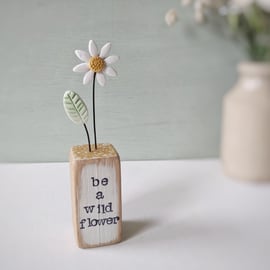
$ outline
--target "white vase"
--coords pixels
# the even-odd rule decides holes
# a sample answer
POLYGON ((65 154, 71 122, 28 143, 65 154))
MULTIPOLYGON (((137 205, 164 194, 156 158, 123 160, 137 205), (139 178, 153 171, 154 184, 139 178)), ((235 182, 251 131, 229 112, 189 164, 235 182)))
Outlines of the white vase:
POLYGON ((246 62, 238 66, 239 77, 238 81, 231 91, 224 96, 223 103, 222 138, 221 147, 221 157, 225 173, 230 177, 247 180, 263 181, 270 180, 270 64, 266 63, 246 62))

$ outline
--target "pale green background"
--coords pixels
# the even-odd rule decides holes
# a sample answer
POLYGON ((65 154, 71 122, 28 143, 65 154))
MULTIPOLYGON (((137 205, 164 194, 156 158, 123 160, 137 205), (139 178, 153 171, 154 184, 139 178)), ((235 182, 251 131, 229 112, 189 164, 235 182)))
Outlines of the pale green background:
POLYGON ((99 141, 113 143, 118 150, 122 160, 149 159, 168 159, 214 157, 219 153, 221 105, 222 96, 236 81, 236 65, 243 56, 242 48, 236 42, 220 33, 218 29, 209 25, 199 27, 193 22, 190 10, 182 8, 179 0, 171 1, 153 0, 149 1, 123 0, 81 0, 77 1, 29 0, 1 1, 0 16, 0 92, 1 96, 0 105, 0 162, 59 161, 67 161, 69 149, 72 145, 86 143, 86 138, 83 129, 68 120, 62 108, 62 95, 67 90, 76 90, 88 103, 90 99, 90 86, 82 86, 82 74, 74 74, 71 68, 79 62, 73 53, 74 49, 86 49, 89 39, 95 39, 100 47, 108 40, 113 44, 112 53, 120 55, 121 61, 115 65, 119 74, 117 78, 109 80, 105 88, 97 87, 97 124, 99 141), (180 11, 180 21, 173 27, 169 28, 164 22, 164 14, 172 6, 180 11))

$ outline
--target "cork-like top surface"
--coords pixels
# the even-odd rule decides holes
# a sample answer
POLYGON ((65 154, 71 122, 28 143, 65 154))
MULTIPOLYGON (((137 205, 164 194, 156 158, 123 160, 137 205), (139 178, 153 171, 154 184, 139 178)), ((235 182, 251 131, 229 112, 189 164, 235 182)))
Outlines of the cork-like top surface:
POLYGON ((104 144, 98 144, 96 150, 94 145, 91 145, 92 152, 89 152, 88 144, 84 145, 73 146, 71 149, 71 154, 74 159, 92 159, 108 157, 114 157, 118 156, 118 154, 115 149, 111 144, 107 144, 103 143, 104 144))

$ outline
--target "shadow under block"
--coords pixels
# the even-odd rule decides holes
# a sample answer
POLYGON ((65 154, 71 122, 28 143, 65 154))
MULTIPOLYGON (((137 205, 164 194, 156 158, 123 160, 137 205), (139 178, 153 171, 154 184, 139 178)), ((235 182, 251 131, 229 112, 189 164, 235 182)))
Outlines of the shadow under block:
POLYGON ((122 227, 121 187, 121 178, 120 159, 118 154, 114 147, 110 144, 98 144, 97 151, 92 145, 92 152, 89 152, 88 145, 75 146, 71 148, 70 157, 71 183, 73 220, 76 240, 80 248, 88 248, 95 247, 117 243, 121 241, 122 227))

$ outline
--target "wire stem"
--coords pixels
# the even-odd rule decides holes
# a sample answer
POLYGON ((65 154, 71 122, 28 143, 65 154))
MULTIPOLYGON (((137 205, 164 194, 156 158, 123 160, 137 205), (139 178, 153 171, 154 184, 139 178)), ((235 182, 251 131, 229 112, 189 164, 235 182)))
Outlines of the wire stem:
POLYGON ((95 85, 96 73, 95 71, 93 78, 93 95, 92 99, 93 103, 93 123, 94 135, 95 149, 97 149, 97 145, 96 132, 96 124, 95 117, 96 119, 95 114, 95 85))
POLYGON ((87 135, 89 150, 90 153, 91 151, 91 147, 89 134, 86 124, 85 123, 83 124, 87 135))

